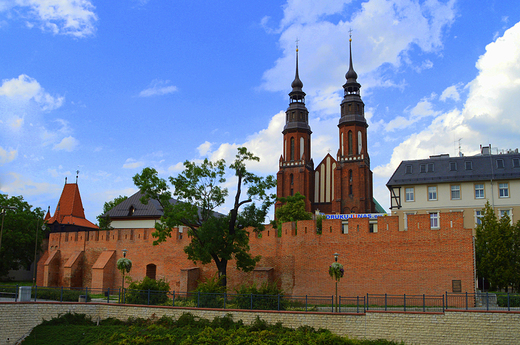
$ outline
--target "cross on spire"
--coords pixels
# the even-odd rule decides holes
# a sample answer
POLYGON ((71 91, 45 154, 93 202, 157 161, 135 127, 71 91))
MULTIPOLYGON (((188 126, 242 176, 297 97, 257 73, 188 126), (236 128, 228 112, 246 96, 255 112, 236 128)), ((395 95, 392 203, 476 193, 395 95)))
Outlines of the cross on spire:
POLYGON ((299 39, 297 38, 295 42, 296 42, 296 50, 298 53, 298 47, 299 39))
POLYGON ((351 36, 352 38, 352 33, 353 31, 350 27, 349 32, 349 41, 353 40, 352 39, 351 36))

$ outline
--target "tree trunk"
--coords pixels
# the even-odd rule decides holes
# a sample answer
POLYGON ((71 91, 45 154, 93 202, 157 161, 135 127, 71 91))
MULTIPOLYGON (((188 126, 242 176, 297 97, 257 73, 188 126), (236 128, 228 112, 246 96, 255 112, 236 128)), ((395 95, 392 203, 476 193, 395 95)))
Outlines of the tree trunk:
POLYGON ((221 278, 220 282, 222 287, 227 287, 227 265, 228 261, 225 259, 221 259, 219 263, 218 261, 217 264, 219 278, 221 278))

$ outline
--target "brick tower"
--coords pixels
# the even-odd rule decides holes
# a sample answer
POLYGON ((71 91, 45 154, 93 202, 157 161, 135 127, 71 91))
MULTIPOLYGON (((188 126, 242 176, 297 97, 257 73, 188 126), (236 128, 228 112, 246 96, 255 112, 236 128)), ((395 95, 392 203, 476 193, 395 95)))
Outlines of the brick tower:
MULTIPOLYGON (((344 92, 344 97, 341 103, 341 115, 338 126, 339 130, 339 148, 335 159, 328 153, 315 169, 311 155, 311 130, 308 124, 308 111, 305 106, 305 94, 302 90, 303 84, 299 78, 298 71, 298 48, 296 52, 296 75, 292 85, 292 90, 290 94, 290 105, 286 112, 286 124, 283 131, 283 151, 279 163, 277 197, 285 197, 298 192, 306 196, 306 210, 312 212, 318 210, 323 213, 335 214, 362 213, 374 213, 376 210, 373 198, 372 175, 367 147, 367 130, 368 126, 364 114, 364 104, 360 95, 361 86, 357 81, 357 74, 353 69, 351 43, 349 39, 350 59, 349 69, 346 75, 346 82, 343 86, 344 92)), ((280 206, 278 201, 276 208, 280 206)))
POLYGON ((337 154, 337 164, 334 174, 334 191, 335 197, 332 203, 332 212, 345 214, 352 213, 370 213, 375 212, 375 205, 373 200, 372 179, 372 173, 370 169, 370 160, 367 148, 367 130, 368 126, 364 114, 364 104, 360 95, 361 86, 357 81, 357 74, 354 70, 352 60, 351 38, 349 39, 350 61, 349 69, 345 76, 347 81, 343 86, 344 92, 344 97, 341 103, 341 117, 339 121, 339 148, 337 154))
MULTIPOLYGON (((283 132, 283 147, 282 154, 279 161, 279 171, 277 174, 277 197, 284 197, 293 195, 297 192, 306 196, 306 209, 310 211, 313 192, 312 188, 314 181, 314 165, 311 155, 311 134, 312 132, 308 123, 308 111, 305 105, 305 94, 302 90, 303 84, 299 77, 298 64, 298 46, 296 49, 296 67, 295 78, 291 85, 292 90, 289 94, 289 106, 286 112, 286 123, 283 132)), ((276 208, 281 205, 277 201, 276 208)))

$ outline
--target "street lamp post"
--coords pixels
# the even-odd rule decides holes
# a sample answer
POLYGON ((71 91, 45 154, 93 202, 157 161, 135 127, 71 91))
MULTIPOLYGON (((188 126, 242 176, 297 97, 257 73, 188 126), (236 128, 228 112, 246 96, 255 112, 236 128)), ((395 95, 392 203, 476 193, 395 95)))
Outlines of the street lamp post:
MULTIPOLYGON (((125 270, 123 270, 122 281, 122 288, 124 291, 124 282, 125 274, 125 270)), ((124 249, 122 250, 123 254, 123 258, 126 258, 127 249, 124 249)))
MULTIPOLYGON (((336 277, 335 282, 335 289, 336 303, 336 307, 335 309, 337 313, 338 311, 338 280, 336 277)), ((336 261, 337 263, 339 254, 337 252, 335 254, 334 252, 335 263, 336 261)))
POLYGON ((6 210, 11 209, 9 210, 14 210, 17 208, 10 206, 6 206, 6 207, 2 209, 1 214, 2 216, 2 220, 0 230, 0 251, 1 249, 1 245, 3 233, 4 220, 6 212, 6 210))

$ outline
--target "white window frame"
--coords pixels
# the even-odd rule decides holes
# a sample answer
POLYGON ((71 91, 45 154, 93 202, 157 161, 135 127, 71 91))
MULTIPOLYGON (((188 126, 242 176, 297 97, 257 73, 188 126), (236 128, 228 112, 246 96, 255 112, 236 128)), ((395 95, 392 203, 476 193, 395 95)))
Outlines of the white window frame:
POLYGON ((428 186, 427 189, 427 197, 428 201, 437 201, 438 199, 438 197, 437 186, 428 186), (430 188, 432 188, 432 190, 430 193, 430 188), (434 191, 433 189, 434 187, 434 191))
POLYGON ((430 213, 429 211, 430 219, 430 228, 433 229, 439 229, 440 227, 440 212, 438 211, 431 211, 430 213))
POLYGON ((509 185, 506 181, 506 183, 499 183, 499 198, 509 198, 509 185))
POLYGON ((485 197, 485 186, 482 182, 480 185, 480 183, 478 184, 474 184, 474 195, 475 199, 484 199, 485 197), (477 186, 482 186, 482 188, 479 188, 477 189, 477 186), (477 191, 479 192, 479 195, 477 195, 477 191), (480 196, 479 197, 481 191, 482 195, 480 196))
POLYGON ((450 194, 451 200, 461 200, 461 185, 459 184, 455 184, 450 186, 450 194), (454 197, 453 194, 454 192, 458 192, 458 197, 454 197), (457 187, 458 189, 459 190, 454 190, 454 187, 457 187))
POLYGON ((475 226, 477 226, 481 224, 482 222, 483 217, 484 219, 484 214, 483 210, 479 209, 480 210, 474 210, 475 224, 475 226))
POLYGON ((405 212, 403 213, 404 225, 404 230, 407 230, 408 228, 408 216, 413 215, 417 214, 415 213, 417 212, 405 212))
POLYGON ((406 187, 405 190, 405 201, 408 202, 414 202, 415 200, 415 194, 414 187, 406 187), (411 195, 411 197, 409 200, 408 196, 411 195), (409 190, 411 190, 411 193, 409 193, 409 190))
POLYGON ((502 218, 503 215, 507 213, 510 219, 510 224, 513 225, 513 212, 512 208, 508 208, 506 209, 499 209, 498 211, 499 215, 499 219, 502 218))

